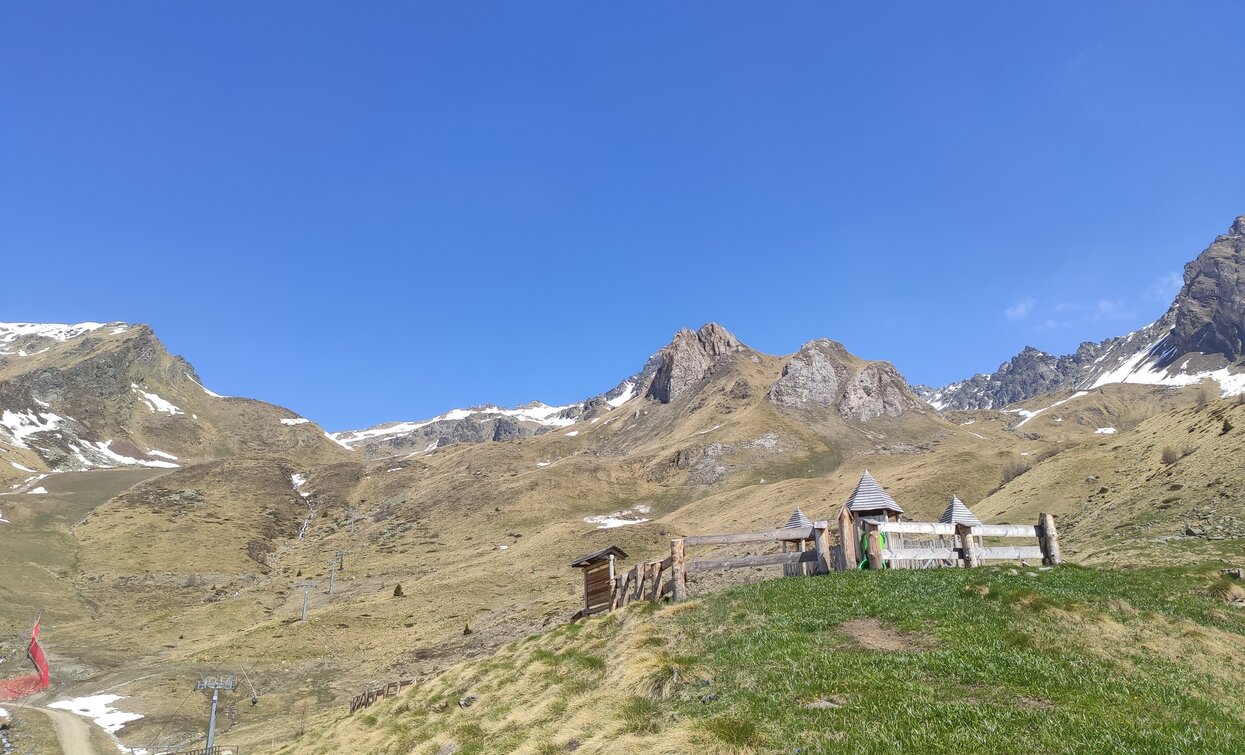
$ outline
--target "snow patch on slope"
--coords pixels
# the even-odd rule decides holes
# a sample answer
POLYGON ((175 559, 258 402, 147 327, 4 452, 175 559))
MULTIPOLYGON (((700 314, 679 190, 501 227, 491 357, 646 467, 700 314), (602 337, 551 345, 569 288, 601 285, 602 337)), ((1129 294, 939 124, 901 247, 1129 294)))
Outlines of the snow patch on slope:
POLYGON ((1018 414, 1024 418, 1015 426, 1019 428, 1035 417, 1052 408, 1056 407, 1083 396, 1088 395, 1088 391, 1078 391, 1068 398, 1058 401, 1046 407, 1032 411, 1024 409, 1002 410, 1006 412, 1018 414))
POLYGON ((0 415, 0 428, 6 432, 14 444, 22 448, 29 448, 24 440, 35 433, 59 430, 65 418, 53 413, 13 412, 5 409, 0 415))
POLYGON ((141 714, 123 712, 112 707, 113 703, 124 698, 118 695, 102 694, 49 703, 48 708, 65 710, 93 720, 96 724, 111 734, 115 734, 127 723, 143 718, 141 714))
POLYGON ((180 408, 154 393, 146 392, 138 385, 131 383, 132 390, 139 395, 144 402, 153 413, 167 413, 171 415, 185 414, 180 408))
MULTIPOLYGON (((1101 375, 1090 387, 1095 388, 1115 383, 1171 386, 1176 387, 1194 385, 1206 380, 1213 380, 1218 384, 1223 397, 1233 396, 1245 392, 1245 373, 1230 373, 1227 368, 1193 373, 1171 372, 1157 368, 1157 364, 1166 354, 1154 352, 1163 344, 1159 341, 1126 360, 1118 367, 1101 375)), ((1182 367, 1188 364, 1187 359, 1182 367)))

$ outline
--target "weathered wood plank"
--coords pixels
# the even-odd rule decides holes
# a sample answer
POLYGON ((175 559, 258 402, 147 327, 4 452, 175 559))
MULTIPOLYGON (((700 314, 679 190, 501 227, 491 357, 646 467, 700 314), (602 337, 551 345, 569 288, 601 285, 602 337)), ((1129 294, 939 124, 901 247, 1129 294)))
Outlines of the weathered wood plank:
POLYGON ((1054 515, 1047 513, 1042 513, 1039 519, 1039 528, 1041 532, 1040 544, 1043 550, 1043 561, 1045 565, 1055 566, 1061 564, 1061 556, 1057 530, 1054 515))
POLYGON ((925 534, 942 535, 955 535, 955 525, 951 524, 916 522, 887 522, 879 524, 879 531, 886 533, 925 534))
POLYGON ((687 593, 685 559, 686 538, 679 538, 671 541, 671 551, 673 600, 677 602, 687 599, 687 593))
POLYGON ((715 559, 695 560, 687 562, 686 567, 688 572, 696 572, 781 564, 815 563, 818 555, 813 551, 779 553, 729 559, 715 559))
POLYGON ((1003 560, 1030 559, 1041 560, 1043 556, 1041 546, 1024 546, 1020 547, 1010 546, 1008 547, 986 547, 977 549, 978 560, 1003 560))
POLYGON ((895 560, 899 559, 914 560, 939 559, 950 559, 957 560, 961 558, 961 550, 952 548, 904 548, 906 549, 888 550, 882 550, 882 558, 886 560, 895 560))
POLYGON ((686 546, 735 544, 769 542, 809 540, 813 538, 813 528, 790 528, 786 529, 718 535, 691 536, 684 538, 686 546))
POLYGON ((881 553, 882 549, 881 544, 881 533, 879 523, 866 520, 865 524, 867 535, 867 550, 870 569, 876 570, 884 568, 884 563, 881 553))
POLYGON ((974 568, 980 565, 980 560, 978 554, 978 549, 972 533, 972 528, 965 525, 956 525, 956 533, 960 543, 964 567, 967 568, 974 568))
POLYGON ((972 528, 972 533, 977 536, 992 537, 1017 537, 1036 538, 1037 534, 1036 527, 1032 525, 977 525, 972 528))
POLYGON ((823 574, 827 573, 834 568, 831 553, 831 547, 829 533, 829 522, 822 520, 814 523, 815 545, 815 551, 819 557, 816 566, 816 573, 823 574))
POLYGON ((860 560, 853 530, 853 525, 850 513, 844 505, 840 511, 838 522, 839 537, 842 561, 842 567, 848 570, 855 569, 860 560))

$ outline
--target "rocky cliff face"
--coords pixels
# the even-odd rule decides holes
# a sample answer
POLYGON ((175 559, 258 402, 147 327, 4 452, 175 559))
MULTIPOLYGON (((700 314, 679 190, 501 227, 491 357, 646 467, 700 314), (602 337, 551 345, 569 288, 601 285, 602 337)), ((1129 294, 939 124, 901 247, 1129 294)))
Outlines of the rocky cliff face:
POLYGON ((1174 321, 1167 344, 1174 358, 1190 352, 1223 354, 1226 360, 1235 361, 1245 354, 1245 215, 1236 219, 1227 234, 1219 236, 1207 249, 1185 266, 1183 287, 1172 306, 1174 321))
POLYGON ((776 405, 792 408, 822 407, 832 409, 845 419, 865 421, 882 416, 895 417, 907 411, 923 409, 922 403, 909 389, 903 378, 893 366, 884 362, 863 362, 849 353, 842 344, 826 339, 819 339, 808 343, 785 365, 781 377, 770 387, 769 400, 776 405))
POLYGON ((703 379, 721 358, 744 349, 743 345, 726 329, 715 323, 708 323, 695 332, 687 329, 678 330, 672 342, 656 354, 657 368, 645 395, 663 403, 668 403, 684 395, 698 382, 703 379))
POLYGON ((1071 355, 1055 356, 1028 347, 990 374, 983 374, 939 388, 916 386, 917 394, 939 409, 994 409, 1052 391, 1077 389, 1113 382, 1184 385, 1204 376, 1234 384, 1229 376, 1237 371, 1231 364, 1245 356, 1245 216, 1238 217, 1229 229, 1185 267, 1184 285, 1167 312, 1158 321, 1127 335, 1095 343, 1085 342, 1071 355))

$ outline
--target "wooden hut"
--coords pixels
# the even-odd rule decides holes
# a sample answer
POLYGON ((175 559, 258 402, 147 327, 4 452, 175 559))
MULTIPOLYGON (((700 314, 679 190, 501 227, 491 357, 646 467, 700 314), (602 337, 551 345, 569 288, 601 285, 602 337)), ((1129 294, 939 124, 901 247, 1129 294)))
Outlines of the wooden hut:
MULTIPOLYGON (((798 506, 781 529, 791 529, 810 530, 814 525, 813 521, 807 517, 798 506)), ((811 563, 783 564, 784 576, 801 576, 814 573, 815 565, 811 563)), ((806 551, 813 541, 801 539, 802 540, 783 541, 783 553, 787 552, 790 545, 797 552, 806 551)))
POLYGON ((627 554, 619 546, 610 546, 576 558, 571 562, 570 567, 582 569, 584 581, 584 602, 583 615, 587 616, 598 612, 610 610, 614 580, 614 563, 617 558, 626 558, 627 554))
POLYGON ((865 470, 852 493, 841 509, 839 519, 840 536, 845 568, 856 568, 862 561, 864 549, 860 547, 861 538, 863 534, 860 523, 862 519, 881 522, 898 520, 903 513, 902 507, 886 492, 869 471, 865 470))

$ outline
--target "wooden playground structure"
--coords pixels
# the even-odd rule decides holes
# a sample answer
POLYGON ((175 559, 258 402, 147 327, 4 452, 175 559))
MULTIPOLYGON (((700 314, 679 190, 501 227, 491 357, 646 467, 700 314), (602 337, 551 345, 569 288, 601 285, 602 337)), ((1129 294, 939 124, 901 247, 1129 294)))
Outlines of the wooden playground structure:
POLYGON ((782 564, 785 576, 801 576, 857 569, 975 568, 991 560, 1039 561, 1048 567, 1062 563, 1054 515, 1043 513, 1033 525, 983 524, 954 496, 939 522, 901 521, 903 510, 866 471, 833 525, 827 520, 811 521, 798 509, 781 529, 737 533, 687 536, 671 539, 670 556, 658 561, 640 561, 618 574, 615 561, 628 555, 615 545, 577 558, 570 566, 584 570, 584 616, 615 610, 637 600, 688 599, 687 575, 691 573, 782 564), (767 544, 781 545, 781 552, 731 557, 688 558, 690 548, 767 544), (1036 545, 1006 543, 1018 539, 1036 541, 1036 545))

